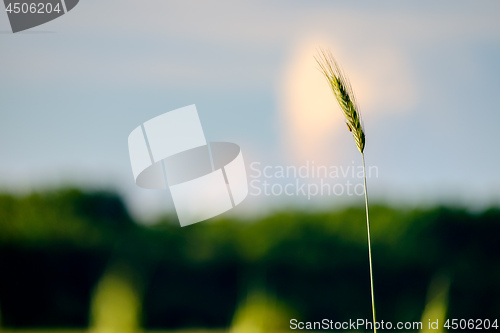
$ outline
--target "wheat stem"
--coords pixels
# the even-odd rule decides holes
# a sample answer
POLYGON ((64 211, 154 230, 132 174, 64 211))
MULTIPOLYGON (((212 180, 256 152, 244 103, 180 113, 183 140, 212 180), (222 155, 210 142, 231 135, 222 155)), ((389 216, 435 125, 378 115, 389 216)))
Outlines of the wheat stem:
POLYGON ((320 49, 317 57, 315 58, 320 70, 327 81, 338 103, 344 114, 349 131, 351 131, 357 147, 362 156, 363 164, 364 187, 365 201, 369 257, 370 279, 373 322, 374 333, 376 333, 376 320, 374 294, 371 244, 368 203, 366 176, 366 170, 364 153, 365 143, 365 135, 353 89, 347 77, 329 50, 320 49))
POLYGON ((367 193, 366 170, 364 153, 361 153, 362 157, 363 167, 364 185, 365 203, 366 214, 367 232, 368 245, 369 257, 370 279, 371 293, 372 311, 373 319, 373 325, 374 333, 376 333, 376 327, 375 329, 376 321, 376 313, 375 308, 374 291, 373 276, 372 259, 371 246, 370 225, 369 221, 368 198, 367 193))

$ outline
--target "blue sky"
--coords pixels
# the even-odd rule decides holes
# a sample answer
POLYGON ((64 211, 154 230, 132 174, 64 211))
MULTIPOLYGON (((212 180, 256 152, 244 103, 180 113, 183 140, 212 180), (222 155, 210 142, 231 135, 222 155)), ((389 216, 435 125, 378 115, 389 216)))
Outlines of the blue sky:
MULTIPOLYGON (((248 164, 258 161, 263 165, 302 165, 308 161, 329 165, 359 165, 360 157, 342 120, 341 114, 315 66, 313 57, 318 47, 329 47, 349 75, 359 100, 367 135, 366 162, 379 168, 379 177, 368 181, 375 200, 412 206, 440 202, 479 207, 500 203, 499 142, 500 34, 500 1, 378 1, 182 1, 82 0, 75 9, 58 19, 23 33, 11 34, 6 13, 0 13, 0 185, 5 191, 28 191, 70 183, 93 188, 112 187, 125 194, 133 211, 144 216, 151 212, 161 212, 173 208, 168 193, 139 189, 133 182, 127 151, 127 135, 139 124, 161 113, 190 104, 196 103, 208 140, 238 142, 248 164)), ((249 198, 236 213, 293 205, 323 207, 355 202, 358 198, 289 198, 282 197, 249 198)))

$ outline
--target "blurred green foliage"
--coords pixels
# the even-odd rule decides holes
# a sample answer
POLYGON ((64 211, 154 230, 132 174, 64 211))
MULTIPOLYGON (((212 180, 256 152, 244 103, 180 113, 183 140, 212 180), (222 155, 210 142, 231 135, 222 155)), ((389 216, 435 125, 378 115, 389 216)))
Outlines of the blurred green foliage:
POLYGON ((116 263, 109 268, 101 279, 94 291, 92 298, 91 315, 91 332, 96 333, 132 333, 140 331, 141 289, 135 276, 134 272, 130 270, 126 264, 122 263, 116 263))
MULTIPOLYGON (((100 319, 97 297, 101 289, 102 305, 107 301, 102 286, 116 279, 130 308, 142 315, 137 325, 149 329, 165 329, 192 327, 221 328, 246 319, 237 310, 246 307, 255 311, 255 304, 268 303, 263 297, 248 298, 248 291, 256 286, 268 292, 299 320, 345 320, 371 317, 368 261, 363 207, 318 213, 291 211, 277 213, 255 221, 220 218, 183 228, 172 218, 164 218, 152 227, 133 222, 120 198, 114 193, 85 193, 74 188, 19 197, 8 194, 0 195, 0 309, 3 326, 11 328, 50 327, 98 327, 97 321, 107 325, 106 319, 100 319), (129 272, 121 277, 111 272, 116 263, 122 263, 129 272), (123 280, 123 276, 133 276, 132 280, 123 280)), ((418 321, 422 317, 430 284, 438 273, 449 277, 447 317, 455 318, 495 318, 500 312, 500 243, 500 210, 492 209, 479 213, 453 208, 440 207, 423 210, 406 210, 374 205, 371 209, 374 274, 378 319, 394 321, 418 321)))
POLYGON ((442 325, 445 324, 448 305, 448 298, 449 284, 450 282, 448 276, 438 273, 431 282, 427 297, 427 303, 421 319, 423 324, 421 333, 427 333, 432 332, 437 333, 441 333, 446 331, 442 325), (434 326, 430 327, 429 322, 438 322, 437 328, 434 326))
POLYGON ((287 305, 279 302, 276 297, 261 289, 255 289, 249 291, 248 295, 242 299, 235 312, 229 333, 256 333, 279 332, 288 331, 289 320, 296 315, 288 309, 287 305))

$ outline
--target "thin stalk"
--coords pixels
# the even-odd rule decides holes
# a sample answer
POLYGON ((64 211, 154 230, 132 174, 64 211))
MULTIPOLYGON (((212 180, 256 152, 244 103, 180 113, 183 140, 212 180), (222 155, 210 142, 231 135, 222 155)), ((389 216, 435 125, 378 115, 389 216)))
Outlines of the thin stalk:
POLYGON ((364 187, 366 214, 370 273, 371 291, 372 311, 373 317, 374 333, 377 333, 375 328, 376 320, 374 295, 373 276, 371 246, 370 231, 368 203, 365 159, 364 155, 365 141, 365 135, 353 90, 349 81, 329 50, 320 49, 319 56, 315 57, 320 69, 327 81, 337 101, 345 116, 347 127, 352 134, 355 141, 356 145, 362 156, 363 164, 364 187))
POLYGON ((366 173, 365 160, 364 153, 361 153, 362 156, 363 166, 364 185, 365 203, 366 213, 367 231, 369 257, 370 279, 371 291, 372 313, 373 315, 373 325, 374 333, 376 333, 376 327, 375 329, 376 319, 375 303, 374 296, 373 271, 372 264, 371 242, 370 231, 369 214, 368 205, 367 186, 366 177, 366 173))

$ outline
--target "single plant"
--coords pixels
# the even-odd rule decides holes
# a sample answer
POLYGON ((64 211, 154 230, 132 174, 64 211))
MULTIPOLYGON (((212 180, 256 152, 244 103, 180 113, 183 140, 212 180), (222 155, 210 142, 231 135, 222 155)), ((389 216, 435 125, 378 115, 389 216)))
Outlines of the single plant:
POLYGON ((319 54, 315 59, 333 92, 338 103, 343 111, 348 129, 353 135, 356 145, 362 156, 364 183, 365 202, 368 246, 370 275, 373 324, 374 332, 376 332, 375 325, 376 321, 373 279, 371 244, 369 216, 365 160, 364 152, 365 144, 365 134, 362 126, 357 104, 353 90, 348 79, 329 50, 320 49, 319 54))

